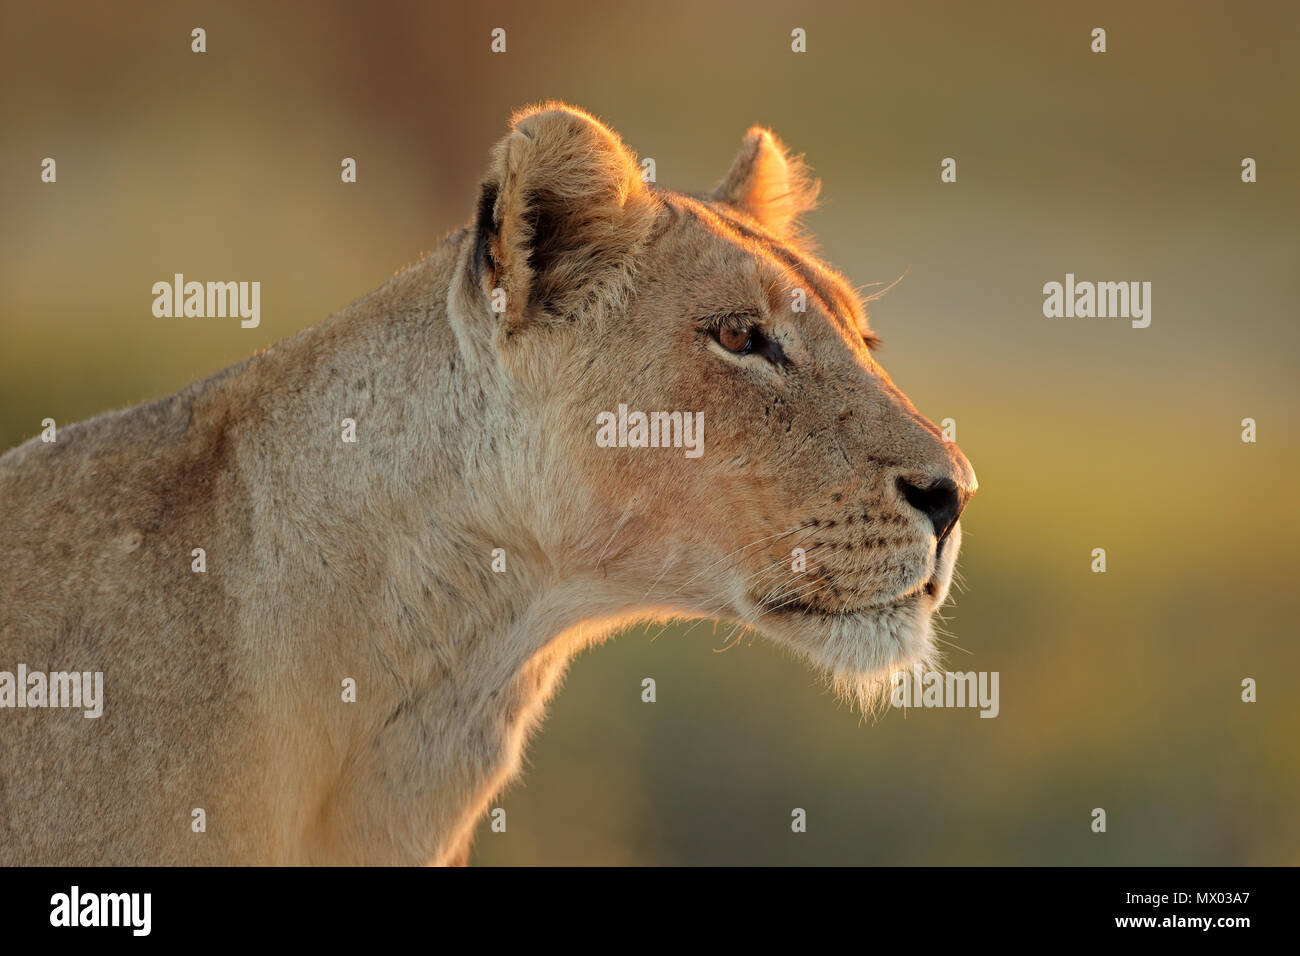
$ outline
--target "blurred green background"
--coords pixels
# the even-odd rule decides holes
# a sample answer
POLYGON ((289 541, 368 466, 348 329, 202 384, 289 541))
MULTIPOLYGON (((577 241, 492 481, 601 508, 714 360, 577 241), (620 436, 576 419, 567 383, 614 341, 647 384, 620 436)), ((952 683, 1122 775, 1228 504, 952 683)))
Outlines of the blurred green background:
POLYGON ((965 519, 964 591, 948 614, 954 668, 1001 672, 1001 716, 950 710, 893 712, 873 726, 823 692, 815 675, 758 639, 717 654, 728 629, 708 623, 629 632, 578 659, 531 749, 526 776, 497 802, 508 811, 507 833, 478 832, 474 863, 1300 864, 1300 717, 1295 626, 1298 304, 1300 289, 1300 96, 1295 49, 1300 7, 1271 3, 636 3, 361 3, 21 4, 5 0, 0 28, 0 444, 7 448, 37 433, 46 415, 62 423, 172 392, 308 325, 369 291, 470 215, 476 180, 513 107, 563 97, 607 119, 673 189, 706 190, 723 174, 748 124, 769 124, 824 179, 823 206, 808 221, 826 256, 857 284, 906 278, 871 308, 888 370, 927 416, 953 419, 982 486, 965 519), (262 281, 262 325, 154 319, 150 286, 174 274, 262 281), (1041 286, 1069 272, 1083 279, 1152 281, 1153 324, 1043 318, 1041 286), (358 184, 338 182, 342 157, 358 159, 358 184), (506 27, 508 53, 491 55, 488 33, 506 27), (958 183, 939 183, 941 158, 957 159, 958 183), (1109 573, 1089 572, 1092 548, 1107 548, 1109 573), (38 181, 44 156, 58 160, 57 185, 38 181), (1108 53, 1088 51, 1094 26, 1108 29, 1108 53), (1240 442, 1241 418, 1258 420, 1258 444, 1240 442), (1258 680, 1259 703, 1240 703, 1240 681, 1258 680), (208 53, 190 53, 192 27, 207 29, 208 53), (1239 181, 1244 156, 1258 160, 1258 184, 1239 181), (808 833, 790 832, 791 808, 808 810, 808 833), (807 29, 808 53, 789 52, 793 27, 807 29), (1108 810, 1108 833, 1089 831, 1092 808, 1108 810), (658 680, 658 703, 640 703, 645 676, 658 680))

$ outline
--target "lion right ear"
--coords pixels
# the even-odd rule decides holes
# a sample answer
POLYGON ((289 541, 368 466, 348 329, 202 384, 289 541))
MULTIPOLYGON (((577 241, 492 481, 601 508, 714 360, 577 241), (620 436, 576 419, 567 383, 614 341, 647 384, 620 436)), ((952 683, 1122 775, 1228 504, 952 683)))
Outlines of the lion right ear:
POLYGON ((796 231, 798 217, 815 206, 821 184, 811 177, 800 157, 792 156, 777 137, 767 129, 755 126, 747 132, 727 174, 709 195, 712 200, 724 202, 746 213, 776 235, 789 237, 796 231))
POLYGON ((519 112, 512 119, 512 131, 494 147, 490 169, 481 189, 474 227, 473 268, 481 290, 503 309, 507 332, 514 332, 543 315, 564 316, 616 301, 626 290, 632 257, 655 217, 657 203, 642 181, 636 158, 610 129, 586 113, 562 104, 548 104, 519 112))

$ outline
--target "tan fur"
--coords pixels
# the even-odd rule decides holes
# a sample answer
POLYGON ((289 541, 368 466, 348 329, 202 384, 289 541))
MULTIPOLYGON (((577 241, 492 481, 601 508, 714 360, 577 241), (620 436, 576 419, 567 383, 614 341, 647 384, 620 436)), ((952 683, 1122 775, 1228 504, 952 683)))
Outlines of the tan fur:
POLYGON ((33 440, 0 458, 0 497, 8 520, 0 556, 0 669, 103 670, 106 700, 99 720, 65 710, 0 710, 0 863, 442 863, 464 861, 474 824, 518 766, 525 739, 573 652, 630 621, 701 615, 752 624, 865 699, 883 673, 931 653, 930 615, 947 594, 959 532, 937 553, 928 521, 899 497, 894 479, 952 478, 969 495, 976 483, 968 462, 904 398, 867 350, 861 304, 838 274, 807 258, 790 237, 815 193, 770 132, 754 130, 711 199, 693 199, 644 186, 634 157, 606 127, 572 107, 552 104, 521 112, 492 154, 481 215, 427 259, 329 320, 175 396, 61 429, 53 445, 33 440), (596 447, 595 415, 623 403, 634 409, 703 412, 706 451, 596 447), (789 369, 725 352, 696 327, 701 317, 751 312, 787 353, 789 369), (790 312, 792 289, 807 289, 807 313, 790 312), (357 444, 339 440, 344 417, 357 420, 357 444), (807 573, 791 572, 793 548, 807 548, 807 573), (206 549, 208 572, 190 571, 194 547, 206 549), (341 701, 343 679, 357 680, 358 702, 341 701), (206 810, 207 832, 191 832, 192 809, 206 810), (506 550, 507 573, 490 570, 494 548, 506 550), (506 312, 491 310, 494 288, 506 290, 506 312))

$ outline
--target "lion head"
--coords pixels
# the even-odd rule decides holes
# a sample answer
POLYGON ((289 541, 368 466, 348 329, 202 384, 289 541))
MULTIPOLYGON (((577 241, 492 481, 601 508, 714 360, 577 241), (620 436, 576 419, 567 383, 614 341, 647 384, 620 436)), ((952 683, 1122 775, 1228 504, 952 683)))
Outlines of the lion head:
POLYGON ((890 672, 928 659, 934 648, 932 617, 949 593, 961 537, 959 516, 978 486, 970 463, 894 384, 873 354, 877 345, 860 298, 844 278, 814 255, 798 221, 815 200, 817 185, 770 131, 753 127, 721 183, 706 196, 672 192, 645 181, 642 165, 611 130, 584 112, 557 103, 517 113, 508 136, 496 148, 480 196, 461 294, 481 318, 520 426, 514 441, 516 491, 527 501, 525 523, 554 575, 586 586, 595 614, 638 618, 681 615, 724 619, 751 626, 831 674, 839 687, 866 702, 890 672))

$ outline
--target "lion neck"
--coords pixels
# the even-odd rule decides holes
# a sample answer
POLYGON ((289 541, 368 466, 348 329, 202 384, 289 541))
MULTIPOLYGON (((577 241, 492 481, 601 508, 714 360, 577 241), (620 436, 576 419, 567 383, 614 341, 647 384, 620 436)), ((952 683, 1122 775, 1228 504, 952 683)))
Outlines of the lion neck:
MULTIPOLYGON (((568 661, 579 648, 610 633, 627 609, 617 588, 571 564, 546 542, 568 536, 556 527, 539 530, 535 468, 537 415, 501 371, 480 323, 488 317, 467 313, 459 284, 464 243, 450 241, 438 253, 339 315, 258 360, 291 386, 279 389, 259 420, 278 424, 263 441, 290 448, 326 414, 355 420, 356 443, 334 441, 321 454, 292 456, 252 477, 254 484, 277 489, 275 552, 284 557, 278 591, 300 595, 291 606, 267 609, 288 645, 270 656, 280 661, 311 661, 316 680, 291 682, 304 696, 291 710, 314 720, 323 687, 328 705, 312 746, 300 746, 310 727, 288 735, 297 752, 273 754, 283 786, 299 776, 298 795, 310 806, 300 845, 284 847, 283 856, 316 862, 443 863, 463 859, 474 825, 519 766, 522 749, 568 661), (340 680, 356 679, 356 702, 338 705, 340 680), (304 630, 301 616, 314 610, 316 619, 304 630), (284 502, 302 503, 286 513, 284 502)), ((272 393, 251 384, 265 406, 272 393)))

